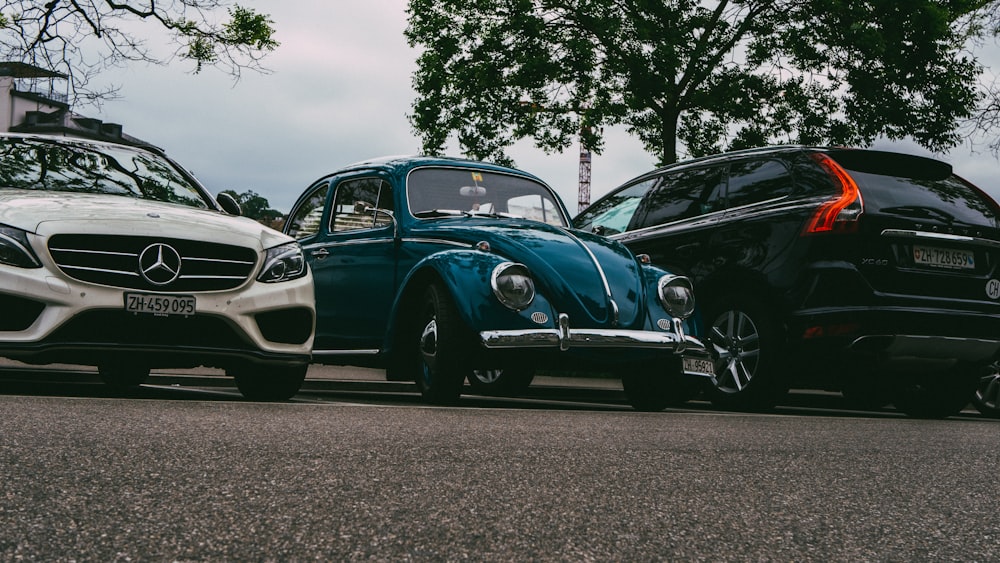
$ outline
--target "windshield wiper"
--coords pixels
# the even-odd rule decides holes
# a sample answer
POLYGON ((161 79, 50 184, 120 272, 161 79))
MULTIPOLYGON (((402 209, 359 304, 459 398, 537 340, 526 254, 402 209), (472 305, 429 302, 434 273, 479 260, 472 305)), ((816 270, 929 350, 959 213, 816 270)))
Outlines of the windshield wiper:
POLYGON ((413 213, 413 216, 419 218, 428 218, 450 216, 471 215, 467 212, 453 209, 433 209, 429 210, 424 210, 413 213))
POLYGON ((494 212, 474 211, 470 211, 467 215, 478 217, 502 218, 519 219, 524 217, 514 214, 503 212, 494 212))

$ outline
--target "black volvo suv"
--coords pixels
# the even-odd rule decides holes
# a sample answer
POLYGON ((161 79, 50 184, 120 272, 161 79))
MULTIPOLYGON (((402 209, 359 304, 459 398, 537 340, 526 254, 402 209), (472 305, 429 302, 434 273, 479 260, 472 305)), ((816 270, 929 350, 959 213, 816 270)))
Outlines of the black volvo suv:
MULTIPOLYGON (((713 403, 728 408, 748 409, 772 406, 790 386, 837 389, 864 406, 892 404, 911 416, 936 418, 955 414, 967 405, 983 372, 1000 351, 1000 206, 980 189, 955 175, 947 163, 905 154, 855 149, 783 146, 728 153, 674 164, 638 177, 594 203, 573 221, 576 227, 610 236, 651 257, 653 263, 691 278, 704 315, 705 330, 717 354, 716 381, 708 390, 713 403)), ((694 387, 678 391, 680 401, 693 397, 694 387)))

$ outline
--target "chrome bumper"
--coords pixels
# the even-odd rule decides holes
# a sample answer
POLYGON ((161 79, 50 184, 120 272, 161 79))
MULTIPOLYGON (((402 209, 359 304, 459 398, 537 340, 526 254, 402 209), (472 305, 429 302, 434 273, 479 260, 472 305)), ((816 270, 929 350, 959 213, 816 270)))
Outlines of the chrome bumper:
POLYGON ((479 335, 482 343, 487 349, 531 348, 558 348, 564 351, 573 348, 648 348, 666 350, 679 354, 708 357, 709 353, 704 344, 697 338, 685 334, 680 319, 673 319, 674 332, 663 332, 636 330, 610 329, 570 329, 567 315, 561 314, 558 328, 480 331, 479 335))

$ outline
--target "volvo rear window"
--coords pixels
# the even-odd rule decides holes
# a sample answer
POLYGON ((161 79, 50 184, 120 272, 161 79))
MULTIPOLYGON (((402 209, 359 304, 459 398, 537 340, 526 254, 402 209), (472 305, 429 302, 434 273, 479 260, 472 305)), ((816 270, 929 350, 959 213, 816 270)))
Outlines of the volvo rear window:
POLYGON ((980 190, 952 173, 951 165, 939 161, 917 156, 875 151, 836 151, 829 154, 850 173, 860 187, 866 211, 907 216, 916 219, 933 220, 937 222, 997 226, 998 216, 996 203, 980 190))

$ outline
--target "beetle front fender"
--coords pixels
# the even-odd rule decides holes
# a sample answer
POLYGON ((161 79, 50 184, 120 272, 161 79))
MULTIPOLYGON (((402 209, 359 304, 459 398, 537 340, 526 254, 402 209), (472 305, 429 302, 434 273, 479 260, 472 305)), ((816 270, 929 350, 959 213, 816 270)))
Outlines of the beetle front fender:
POLYGON ((458 313, 465 326, 476 332, 487 329, 514 329, 537 325, 530 320, 532 312, 543 311, 549 319, 553 317, 550 304, 539 290, 529 308, 520 312, 511 310, 502 304, 493 293, 491 282, 492 273, 498 265, 511 261, 502 256, 474 250, 448 250, 429 255, 420 261, 407 273, 393 307, 392 317, 394 325, 422 293, 422 289, 433 280, 443 283, 454 301, 458 313))

